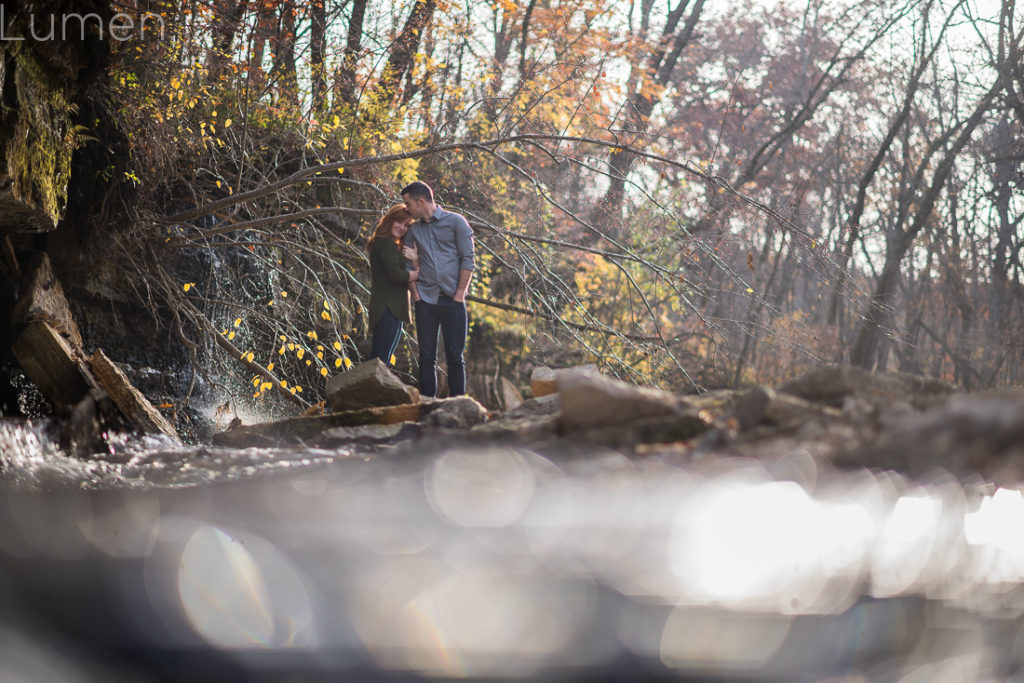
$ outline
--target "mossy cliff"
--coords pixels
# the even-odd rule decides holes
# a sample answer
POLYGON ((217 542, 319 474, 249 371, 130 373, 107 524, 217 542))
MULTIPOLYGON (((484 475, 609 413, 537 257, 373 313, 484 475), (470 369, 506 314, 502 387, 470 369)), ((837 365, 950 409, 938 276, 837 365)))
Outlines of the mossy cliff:
POLYGON ((79 103, 93 84, 96 66, 105 58, 109 48, 99 36, 84 33, 60 39, 39 40, 33 22, 41 21, 37 16, 60 15, 62 11, 82 13, 99 11, 103 17, 103 7, 87 7, 93 3, 29 3, 33 8, 8 8, 0 15, 2 35, 0 42, 0 233, 34 233, 50 231, 56 228, 66 208, 74 154, 85 138, 78 121, 79 103))

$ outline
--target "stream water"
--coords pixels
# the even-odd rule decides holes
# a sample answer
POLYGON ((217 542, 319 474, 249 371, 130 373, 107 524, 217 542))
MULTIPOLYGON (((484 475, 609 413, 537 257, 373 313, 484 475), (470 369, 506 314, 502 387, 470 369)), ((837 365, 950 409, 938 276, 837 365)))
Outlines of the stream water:
POLYGON ((64 456, 44 421, 0 420, 0 679, 24 681, 193 680, 418 680, 422 679, 963 681, 1014 680, 1024 656, 1024 499, 1019 491, 963 484, 941 474, 925 482, 877 471, 836 472, 799 451, 767 463, 738 458, 700 458, 671 449, 630 459, 611 450, 554 440, 527 446, 472 444, 450 437, 425 438, 399 445, 337 449, 225 449, 114 435, 108 452, 86 462, 64 456))

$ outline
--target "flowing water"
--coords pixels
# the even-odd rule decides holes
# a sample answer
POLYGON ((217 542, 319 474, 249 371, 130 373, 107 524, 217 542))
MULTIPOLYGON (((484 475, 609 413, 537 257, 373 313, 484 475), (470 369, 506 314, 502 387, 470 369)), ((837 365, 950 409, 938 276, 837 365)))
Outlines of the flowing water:
POLYGON ((836 472, 801 451, 766 463, 737 458, 700 458, 672 448, 630 459, 615 451, 556 440, 526 446, 471 443, 450 437, 425 438, 395 446, 312 449, 237 449, 174 445, 162 439, 110 435, 110 450, 86 462, 64 456, 45 421, 0 421, 0 681, 183 680, 419 680, 423 679, 964 681, 1013 680, 1024 657, 1024 499, 1019 491, 963 484, 945 476, 917 482, 889 472, 836 472))

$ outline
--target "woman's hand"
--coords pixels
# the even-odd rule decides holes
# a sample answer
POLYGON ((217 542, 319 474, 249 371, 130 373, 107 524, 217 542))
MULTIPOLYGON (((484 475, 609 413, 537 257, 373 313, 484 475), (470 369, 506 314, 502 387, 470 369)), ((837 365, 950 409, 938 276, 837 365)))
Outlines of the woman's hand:
POLYGON ((404 246, 402 249, 402 255, 413 264, 414 268, 418 270, 419 266, 418 247, 415 243, 411 246, 404 246))
POLYGON ((419 270, 412 270, 407 272, 409 272, 409 281, 410 283, 414 282, 419 279, 418 278, 419 274, 419 270))

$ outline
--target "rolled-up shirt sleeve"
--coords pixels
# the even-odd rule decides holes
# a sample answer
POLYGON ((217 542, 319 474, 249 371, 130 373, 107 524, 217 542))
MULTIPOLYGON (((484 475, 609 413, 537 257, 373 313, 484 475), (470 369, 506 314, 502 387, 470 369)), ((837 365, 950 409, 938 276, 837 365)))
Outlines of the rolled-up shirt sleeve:
POLYGON ((459 271, 473 271, 475 268, 475 249, 473 237, 473 232, 468 223, 463 217, 458 216, 459 219, 455 226, 456 243, 459 262, 459 271))

